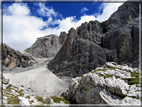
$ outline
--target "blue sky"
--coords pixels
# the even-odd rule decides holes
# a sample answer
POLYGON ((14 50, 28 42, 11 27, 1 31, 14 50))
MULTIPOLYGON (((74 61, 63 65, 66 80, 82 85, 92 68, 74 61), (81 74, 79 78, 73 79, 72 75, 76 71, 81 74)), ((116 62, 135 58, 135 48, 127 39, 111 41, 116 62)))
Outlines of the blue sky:
POLYGON ((123 4, 123 3, 96 3, 80 3, 82 2, 76 3, 58 3, 56 2, 52 3, 46 2, 48 3, 34 3, 30 2, 32 3, 3 3, 3 42, 7 44, 13 48, 17 50, 24 50, 29 47, 35 42, 38 37, 42 37, 46 35, 52 34, 56 34, 59 36, 61 31, 64 31, 68 33, 68 30, 72 27, 76 28, 82 24, 80 23, 88 22, 91 20, 97 20, 101 22, 107 20, 110 16, 111 14, 117 10, 119 6, 123 4))

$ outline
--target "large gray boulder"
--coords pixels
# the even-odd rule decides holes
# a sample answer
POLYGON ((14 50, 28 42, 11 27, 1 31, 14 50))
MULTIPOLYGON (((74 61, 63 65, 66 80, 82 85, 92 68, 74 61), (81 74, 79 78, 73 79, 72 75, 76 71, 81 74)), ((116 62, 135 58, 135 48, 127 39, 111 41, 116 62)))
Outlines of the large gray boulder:
POLYGON ((90 21, 89 23, 85 22, 75 30, 75 29, 71 28, 67 34, 67 38, 65 42, 62 47, 51 62, 48 64, 48 68, 54 73, 59 76, 68 76, 75 77, 83 75, 85 73, 89 72, 97 67, 101 66, 107 61, 111 61, 116 62, 120 64, 128 64, 133 66, 134 67, 138 67, 139 49, 139 4, 137 3, 130 3, 126 2, 121 6, 118 9, 107 21, 101 23, 97 21, 90 21))
POLYGON ((116 105, 114 104, 121 105, 137 105, 137 106, 141 104, 141 100, 138 98, 141 98, 141 92, 140 83, 136 82, 136 81, 132 83, 128 80, 133 79, 133 81, 136 77, 138 81, 139 79, 139 77, 132 75, 134 74, 138 74, 139 72, 140 71, 136 68, 133 68, 129 67, 126 65, 117 65, 116 63, 112 62, 107 62, 103 67, 99 67, 92 71, 92 72, 82 75, 84 76, 74 78, 67 91, 64 95, 64 97, 68 100, 72 101, 73 103, 82 104, 101 104, 116 105))
POLYGON ((24 68, 27 67, 31 66, 36 63, 36 60, 31 56, 25 55, 27 54, 22 54, 21 52, 17 51, 16 51, 9 46, 5 44, 2 44, 2 64, 7 67, 9 68, 22 67, 24 68))

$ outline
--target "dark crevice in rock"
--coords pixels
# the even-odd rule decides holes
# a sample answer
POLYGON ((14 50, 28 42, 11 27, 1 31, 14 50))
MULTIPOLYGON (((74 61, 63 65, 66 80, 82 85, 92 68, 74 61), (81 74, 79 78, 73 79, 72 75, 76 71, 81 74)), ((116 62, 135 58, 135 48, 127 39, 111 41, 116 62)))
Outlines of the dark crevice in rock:
POLYGON ((134 60, 134 36, 133 32, 134 34, 133 29, 134 25, 133 24, 131 32, 132 42, 133 48, 132 46, 133 58, 133 62, 134 60))

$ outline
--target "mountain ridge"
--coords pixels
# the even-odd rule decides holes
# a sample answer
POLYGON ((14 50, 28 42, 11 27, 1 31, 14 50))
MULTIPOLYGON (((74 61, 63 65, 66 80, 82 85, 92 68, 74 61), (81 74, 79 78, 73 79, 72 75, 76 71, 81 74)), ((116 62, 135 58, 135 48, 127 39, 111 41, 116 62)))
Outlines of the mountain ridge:
POLYGON ((139 19, 139 7, 138 3, 130 3, 126 2, 121 6, 118 9, 115 13, 110 16, 110 18, 106 21, 101 23, 97 21, 91 21, 88 23, 86 22, 84 23, 76 29, 72 28, 69 30, 67 38, 64 44, 60 50, 58 52, 54 58, 48 65, 48 68, 54 73, 59 76, 69 76, 74 77, 83 75, 85 73, 89 72, 97 67, 102 66, 106 62, 116 62, 119 64, 126 64, 131 65, 134 67, 138 67, 139 49, 139 19), (136 61, 135 65, 133 62, 136 61))

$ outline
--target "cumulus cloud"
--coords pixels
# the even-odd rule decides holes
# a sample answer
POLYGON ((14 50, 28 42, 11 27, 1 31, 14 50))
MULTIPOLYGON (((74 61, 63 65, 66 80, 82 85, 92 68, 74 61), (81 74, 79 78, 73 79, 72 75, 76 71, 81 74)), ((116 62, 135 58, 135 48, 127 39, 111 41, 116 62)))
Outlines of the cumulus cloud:
POLYGON ((55 17, 54 19, 52 18, 60 14, 56 13, 53 8, 46 7, 44 3, 42 4, 43 3, 38 4, 39 8, 38 13, 42 16, 46 16, 48 17, 46 21, 45 21, 41 18, 39 18, 35 16, 31 16, 30 10, 27 5, 28 4, 23 4, 15 3, 8 7, 6 14, 3 15, 3 42, 6 43, 12 47, 12 48, 20 50, 23 50, 29 47, 35 42, 38 37, 42 37, 46 35, 52 34, 56 34, 59 35, 61 31, 69 32, 67 31, 72 27, 76 28, 77 27, 81 25, 81 23, 88 22, 91 20, 97 20, 102 21, 107 20, 114 11, 117 10, 118 6, 122 4, 108 3, 102 5, 103 9, 103 13, 102 14, 98 14, 95 18, 95 15, 84 15, 80 17, 80 20, 76 20, 76 17, 74 16, 69 16, 65 18, 56 19, 55 17), (49 27, 49 25, 56 25, 54 24, 58 24, 58 26, 51 28, 53 27, 49 27), (41 29, 45 27, 47 29, 41 29))
MULTIPOLYGON (((117 10, 119 6, 123 4, 124 3, 103 3, 100 7, 100 11, 103 7, 103 13, 101 14, 97 14, 97 18, 96 19, 101 22, 107 20, 111 15, 113 13, 117 10)), ((96 15, 95 12, 94 15, 96 15)))
POLYGON ((25 47, 29 47, 29 45, 30 45, 35 41, 37 37, 42 36, 45 34, 39 30, 44 26, 46 26, 46 24, 42 19, 34 17, 35 16, 30 16, 30 11, 26 4, 21 4, 15 3, 17 4, 12 4, 7 11, 12 15, 4 15, 3 18, 3 42, 6 43, 12 47, 16 49, 20 49, 21 50, 25 48, 25 47), (19 10, 22 9, 22 11, 20 14, 19 10), (12 11, 15 10, 15 12, 12 11))
POLYGON ((52 16, 57 16, 57 12, 55 12, 53 8, 49 8, 45 6, 45 3, 39 3, 40 10, 39 8, 38 13, 39 14, 42 16, 49 16, 47 17, 54 15, 52 16))
POLYGON ((81 13, 83 13, 87 11, 88 11, 90 10, 85 7, 84 6, 81 10, 81 13))

